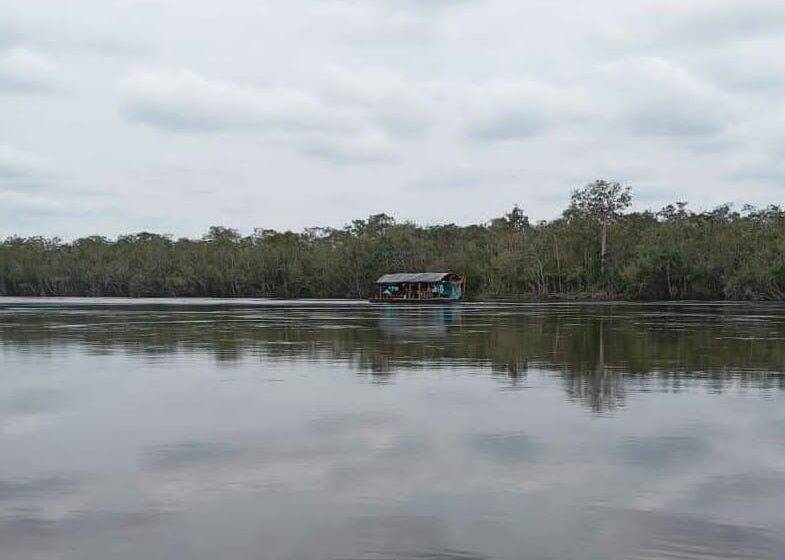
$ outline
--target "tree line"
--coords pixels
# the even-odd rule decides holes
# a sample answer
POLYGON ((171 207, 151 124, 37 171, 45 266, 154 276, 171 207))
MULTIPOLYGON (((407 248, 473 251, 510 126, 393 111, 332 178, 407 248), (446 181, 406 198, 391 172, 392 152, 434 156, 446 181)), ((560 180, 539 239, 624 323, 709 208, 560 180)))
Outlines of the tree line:
POLYGON ((402 271, 452 271, 466 275, 471 298, 568 298, 785 300, 785 210, 773 205, 761 209, 746 205, 738 212, 727 204, 709 211, 693 212, 681 201, 655 211, 630 212, 631 189, 616 182, 598 180, 574 191, 567 209, 557 219, 532 223, 519 207, 485 224, 420 226, 410 222, 400 223, 386 214, 374 215, 341 228, 309 228, 299 233, 257 229, 247 237, 230 228, 214 226, 199 240, 147 233, 120 236, 115 241, 97 235, 66 242, 53 238, 13 236, 0 243, 0 295, 10 296, 235 297, 269 297, 364 298, 370 295, 374 280, 384 273, 402 271))

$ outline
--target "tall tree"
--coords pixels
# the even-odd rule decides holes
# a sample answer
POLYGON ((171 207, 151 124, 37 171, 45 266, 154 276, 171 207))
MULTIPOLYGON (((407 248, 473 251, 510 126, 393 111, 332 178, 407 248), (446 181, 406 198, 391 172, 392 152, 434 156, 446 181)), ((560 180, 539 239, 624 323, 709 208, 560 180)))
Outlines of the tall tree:
POLYGON ((609 225, 618 220, 631 203, 631 190, 629 186, 624 186, 617 182, 602 180, 598 180, 572 192, 570 207, 564 214, 571 215, 579 215, 597 223, 600 228, 600 242, 601 246, 600 253, 601 267, 604 268, 607 255, 607 233, 609 225))

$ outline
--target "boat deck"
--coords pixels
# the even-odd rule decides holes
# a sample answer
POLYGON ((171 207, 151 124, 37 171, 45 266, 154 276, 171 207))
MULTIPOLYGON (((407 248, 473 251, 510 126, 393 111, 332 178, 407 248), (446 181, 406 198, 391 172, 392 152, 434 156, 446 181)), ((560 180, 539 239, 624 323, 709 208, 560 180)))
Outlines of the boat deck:
POLYGON ((374 303, 412 304, 449 304, 460 303, 461 300, 446 298, 425 298, 421 299, 413 298, 383 298, 376 297, 369 299, 369 302, 374 303))

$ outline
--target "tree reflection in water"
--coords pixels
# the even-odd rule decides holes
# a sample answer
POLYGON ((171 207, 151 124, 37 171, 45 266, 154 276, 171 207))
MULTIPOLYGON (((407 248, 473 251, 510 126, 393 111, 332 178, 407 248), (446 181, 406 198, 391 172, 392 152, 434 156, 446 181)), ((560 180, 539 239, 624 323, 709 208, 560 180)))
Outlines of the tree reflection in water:
POLYGON ((676 392, 697 384, 719 393, 730 388, 783 389, 785 365, 785 308, 771 305, 701 304, 468 304, 452 306, 387 306, 322 302, 160 302, 71 301, 52 303, 45 300, 7 301, 0 306, 0 344, 22 352, 77 345, 92 353, 124 352, 154 359, 178 352, 206 352, 227 364, 254 355, 269 360, 324 360, 344 362, 357 373, 382 380, 404 370, 451 367, 491 374, 512 386, 523 383, 532 369, 561 377, 567 397, 598 413, 624 405, 630 387, 642 390, 656 386, 676 392))

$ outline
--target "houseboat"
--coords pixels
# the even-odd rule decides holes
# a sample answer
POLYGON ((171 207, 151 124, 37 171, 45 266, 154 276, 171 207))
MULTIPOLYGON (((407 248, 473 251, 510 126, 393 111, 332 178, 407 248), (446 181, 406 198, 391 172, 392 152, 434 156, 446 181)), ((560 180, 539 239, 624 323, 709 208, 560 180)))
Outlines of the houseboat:
POLYGON ((376 292, 370 302, 413 303, 447 303, 458 302, 464 299, 466 282, 464 277, 450 272, 425 272, 421 273, 404 273, 386 274, 380 277, 375 283, 376 292))

